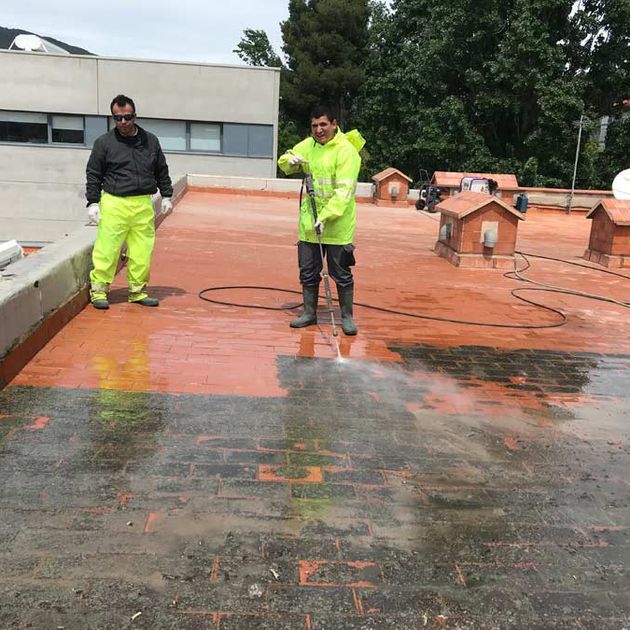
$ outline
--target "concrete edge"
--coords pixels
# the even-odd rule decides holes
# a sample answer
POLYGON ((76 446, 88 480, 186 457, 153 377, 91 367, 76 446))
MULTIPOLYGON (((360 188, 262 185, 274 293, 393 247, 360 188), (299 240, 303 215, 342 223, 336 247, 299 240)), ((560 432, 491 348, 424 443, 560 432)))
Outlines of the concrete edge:
MULTIPOLYGON (((69 321, 88 304, 88 290, 89 272, 91 268, 91 254, 96 233, 96 226, 84 226, 35 253, 8 266, 0 274, 0 381, 0 388, 6 385, 39 350, 69 321)), ((174 185, 173 205, 183 197, 187 188, 187 177, 182 177, 174 185)), ((156 228, 166 218, 159 213, 161 197, 157 194, 153 201, 156 213, 156 228)))
MULTIPOLYGON (((208 189, 223 192, 230 192, 242 194, 281 194, 291 196, 299 195, 302 183, 302 179, 259 178, 251 177, 221 176, 194 174, 188 174, 187 178, 188 188, 193 189, 208 189)), ((357 185, 356 197, 363 199, 372 198, 373 184, 361 182, 357 185)))
MULTIPOLYGON (((301 179, 264 178, 229 176, 218 176, 198 174, 189 174, 187 177, 188 187, 193 190, 214 190, 216 193, 285 196, 293 197, 299 194, 301 186, 301 179)), ((551 209, 564 209, 568 208, 571 191, 564 189, 532 188, 521 187, 504 189, 503 199, 508 203, 515 204, 519 193, 526 193, 530 205, 541 206, 551 209)), ((575 190, 572 200, 572 209, 589 210, 603 198, 612 197, 612 192, 606 191, 593 191, 575 190)), ((358 201, 365 203, 374 203, 373 183, 359 182, 355 196, 358 201)), ((407 204, 413 206, 419 197, 419 189, 412 188, 408 190, 407 204)))

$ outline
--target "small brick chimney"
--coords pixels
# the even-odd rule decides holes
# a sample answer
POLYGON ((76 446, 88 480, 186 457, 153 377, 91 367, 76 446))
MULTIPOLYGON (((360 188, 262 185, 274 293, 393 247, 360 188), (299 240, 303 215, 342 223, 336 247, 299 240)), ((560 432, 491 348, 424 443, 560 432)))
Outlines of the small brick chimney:
POLYGON ((525 219, 523 214, 497 197, 483 193, 467 191, 446 199, 436 206, 436 210, 441 213, 439 237, 434 250, 436 254, 445 258, 454 265, 459 267, 492 268, 506 269, 513 268, 518 222, 525 219))
POLYGON ((610 199, 602 199, 592 208, 586 216, 592 223, 588 248, 583 255, 585 259, 605 266, 618 268, 630 267, 630 200, 610 199))
POLYGON ((391 167, 371 177, 375 184, 374 203, 379 206, 400 207, 407 207, 408 203, 407 201, 409 186, 412 180, 400 171, 391 167))

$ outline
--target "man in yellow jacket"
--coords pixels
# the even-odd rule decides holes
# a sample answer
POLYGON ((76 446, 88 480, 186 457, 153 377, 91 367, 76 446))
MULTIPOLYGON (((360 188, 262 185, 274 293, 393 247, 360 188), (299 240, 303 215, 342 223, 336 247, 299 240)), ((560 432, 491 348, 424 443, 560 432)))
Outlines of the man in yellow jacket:
POLYGON ((314 186, 318 221, 314 219, 309 199, 306 195, 300 208, 298 258, 305 310, 301 316, 289 323, 292 328, 300 328, 317 323, 317 306, 323 261, 320 253, 319 242, 320 237, 327 260, 329 274, 336 283, 342 318, 342 329, 346 335, 357 335, 357 328, 353 320, 353 296, 354 282, 351 268, 355 263, 353 242, 356 223, 355 193, 361 164, 359 152, 366 142, 356 129, 345 134, 339 129, 335 115, 328 107, 320 106, 311 113, 311 128, 312 136, 302 141, 281 156, 278 161, 279 167, 287 174, 303 172, 312 174, 314 186))

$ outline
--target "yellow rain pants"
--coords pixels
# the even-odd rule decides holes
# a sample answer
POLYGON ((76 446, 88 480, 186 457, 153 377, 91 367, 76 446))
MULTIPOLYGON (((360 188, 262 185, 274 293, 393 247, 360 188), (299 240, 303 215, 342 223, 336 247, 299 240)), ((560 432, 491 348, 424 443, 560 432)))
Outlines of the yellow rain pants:
POLYGON ((90 295, 92 301, 106 299, 110 284, 114 279, 122 245, 127 242, 127 278, 129 290, 129 301, 134 302, 147 297, 144 289, 150 278, 150 267, 155 238, 155 221, 151 195, 144 195, 121 197, 103 193, 100 202, 100 218, 92 256, 93 268, 90 274, 91 288, 90 295))

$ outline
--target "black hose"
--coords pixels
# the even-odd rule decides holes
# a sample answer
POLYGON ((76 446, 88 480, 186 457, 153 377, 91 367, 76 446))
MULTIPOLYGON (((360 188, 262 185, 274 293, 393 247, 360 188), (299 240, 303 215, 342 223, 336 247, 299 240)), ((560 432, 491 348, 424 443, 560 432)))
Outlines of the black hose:
MULTIPOLYGON (((560 316, 560 321, 548 324, 512 324, 479 322, 425 315, 400 311, 358 302, 353 305, 368 309, 395 315, 420 319, 465 325, 520 329, 535 329, 559 327, 567 323, 567 317, 559 310, 532 301, 517 295, 515 291, 547 291, 547 289, 527 288, 517 288, 512 290, 512 295, 516 298, 536 307, 552 312, 560 316)), ((292 290, 269 286, 240 285, 212 287, 199 291, 199 298, 210 303, 226 306, 277 311, 292 310, 301 307, 303 303, 288 306, 276 307, 263 306, 246 303, 240 303, 218 300, 206 297, 204 294, 211 292, 225 290, 266 290, 301 295, 300 291, 292 290)))
POLYGON ((267 290, 293 294, 302 295, 301 291, 292 290, 267 286, 243 285, 235 285, 231 286, 211 287, 199 292, 198 297, 204 301, 220 305, 237 307, 242 308, 258 309, 276 311, 292 310, 298 308, 304 304, 301 302, 291 306, 273 307, 257 305, 245 303, 246 304, 232 302, 222 301, 208 298, 203 295, 205 293, 224 290, 239 290, 243 289, 258 290, 267 290))
POLYGON ((505 277, 531 283, 540 287, 545 290, 570 295, 612 303, 624 307, 630 307, 630 303, 605 296, 585 292, 552 285, 530 279, 521 275, 523 271, 525 271, 531 267, 527 256, 538 257, 553 261, 560 262, 628 279, 630 278, 625 275, 571 261, 550 257, 538 256, 534 254, 526 254, 517 250, 515 254, 521 256, 527 265, 522 269, 518 269, 515 260, 515 270, 504 274, 505 277))
MULTIPOLYGON (((603 296, 597 296, 558 287, 518 287, 511 290, 512 296, 534 307, 548 311, 560 317, 559 321, 546 324, 512 324, 489 322, 480 322, 411 313, 364 303, 355 302, 355 306, 389 314, 419 319, 464 325, 516 329, 542 329, 559 327, 565 325, 568 320, 567 316, 560 310, 523 297, 519 293, 529 291, 560 293, 612 302, 621 306, 630 307, 630 303, 619 302, 603 296)), ((204 289, 198 293, 199 298, 205 301, 219 305, 276 311, 293 310, 300 307, 303 303, 279 307, 273 307, 224 301, 208 298, 204 294, 211 292, 225 290, 258 290, 273 291, 301 295, 300 291, 268 286, 244 285, 235 285, 231 286, 213 287, 204 289)), ((503 274, 508 278, 528 282, 535 282, 518 275, 531 267, 528 256, 574 265, 587 269, 616 276, 630 280, 628 276, 615 272, 557 258, 516 251, 525 261, 525 267, 518 269, 515 261, 515 270, 503 274)))
POLYGON ((530 257, 553 261, 580 267, 594 271, 596 271, 630 280, 630 276, 625 275, 620 273, 596 267, 583 263, 576 262, 553 257, 545 256, 526 252, 516 251, 514 252, 524 257, 530 257))

